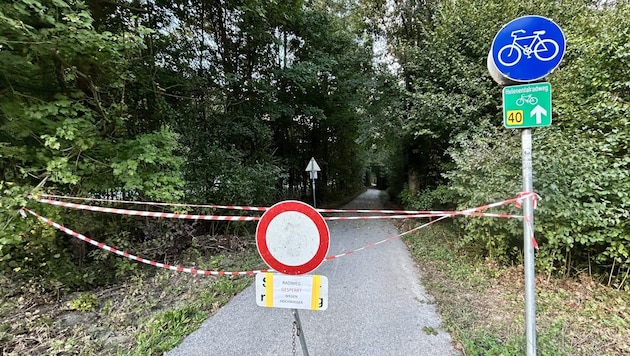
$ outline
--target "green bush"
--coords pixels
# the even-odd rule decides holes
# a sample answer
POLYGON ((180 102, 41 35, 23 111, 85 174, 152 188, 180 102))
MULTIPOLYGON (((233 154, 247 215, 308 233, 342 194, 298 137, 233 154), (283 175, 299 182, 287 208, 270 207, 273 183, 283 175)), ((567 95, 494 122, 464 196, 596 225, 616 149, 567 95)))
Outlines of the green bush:
MULTIPOLYGON (((604 273, 613 281, 616 274, 623 275, 630 266, 630 174, 630 155, 628 150, 630 139, 630 97, 629 92, 630 44, 630 6, 626 4, 597 8, 567 5, 568 15, 563 15, 563 25, 569 44, 563 65, 549 78, 553 87, 553 126, 533 130, 533 165, 534 191, 543 196, 535 213, 535 233, 541 248, 537 255, 537 267, 546 272, 574 273, 584 271, 604 273)), ((467 208, 515 196, 521 189, 521 144, 518 130, 508 130, 500 126, 498 110, 495 123, 481 122, 453 139, 449 153, 456 167, 446 175, 459 208, 467 208)), ((522 222, 482 218, 458 218, 466 233, 462 245, 507 263, 519 259, 522 242, 522 222)), ((520 209, 513 208, 499 209, 511 213, 520 213, 520 209)), ((619 285, 624 281, 621 275, 617 280, 619 285)))
MULTIPOLYGON (((450 180, 449 186, 457 204, 457 210, 463 210, 515 197, 521 191, 520 156, 520 144, 515 132, 506 130, 492 123, 482 122, 479 126, 465 133, 458 135, 454 142, 454 147, 449 152, 457 168, 444 176, 450 180)), ((456 220, 465 233, 461 243, 462 247, 485 256, 489 256, 507 264, 518 259, 518 249, 522 242, 522 224, 521 220, 478 217, 460 217, 456 220)), ((491 211, 515 214, 521 213, 513 206, 507 206, 491 211)))
POLYGON ((79 293, 79 295, 74 299, 68 302, 68 307, 72 310, 83 311, 81 312, 94 311, 98 304, 98 300, 95 294, 91 293, 79 293))
MULTIPOLYGON (((541 247, 537 257, 537 266, 547 272, 557 271, 572 272, 577 268, 584 268, 591 263, 602 268, 619 268, 628 264, 628 244, 630 233, 628 221, 629 211, 627 196, 630 191, 630 183, 624 158, 618 160, 601 149, 601 145, 609 141, 601 141, 588 136, 568 135, 557 129, 535 130, 533 151, 534 191, 543 196, 535 212, 535 224, 536 237, 541 247)), ((512 197, 521 191, 520 150, 509 149, 519 145, 518 139, 509 131, 485 127, 477 131, 459 137, 459 148, 451 150, 451 154, 459 169, 448 174, 451 189, 458 195, 459 210, 512 197)), ((466 233, 462 243, 482 254, 496 258, 506 263, 520 258, 518 251, 522 244, 522 221, 514 219, 510 220, 487 218, 458 218, 466 233)), ((512 206, 499 210, 520 215, 520 210, 512 206)))
POLYGON ((455 196, 450 188, 445 185, 440 185, 434 189, 428 188, 418 192, 413 193, 406 187, 404 188, 399 197, 404 206, 414 210, 421 210, 425 211, 430 210, 453 210, 456 206, 454 202, 455 196))
POLYGON ((541 137, 545 140, 540 146, 541 153, 537 158, 539 162, 536 180, 539 192, 544 198, 536 212, 538 221, 537 225, 541 242, 546 243, 544 254, 553 253, 557 262, 561 262, 567 271, 571 268, 572 260, 579 267, 592 262, 602 266, 619 267, 630 263, 629 247, 630 237, 630 205, 628 201, 628 195, 630 191, 630 179, 628 175, 628 164, 623 162, 628 158, 616 158, 605 151, 602 146, 608 145, 608 140, 599 140, 591 135, 573 136, 568 139, 559 132, 550 130, 541 137))

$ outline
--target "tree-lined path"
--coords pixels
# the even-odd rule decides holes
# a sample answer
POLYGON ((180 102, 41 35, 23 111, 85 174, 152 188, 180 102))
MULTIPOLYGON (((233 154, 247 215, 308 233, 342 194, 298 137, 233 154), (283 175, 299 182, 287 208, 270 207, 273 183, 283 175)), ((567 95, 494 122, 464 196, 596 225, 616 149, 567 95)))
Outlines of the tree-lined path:
MULTIPOLYGON (((314 273, 326 276, 329 281, 329 308, 325 311, 300 310, 300 316, 309 353, 315 355, 450 355, 457 353, 451 344, 450 335, 440 328, 440 319, 430 297, 419 282, 419 274, 404 244, 399 238, 376 247, 324 263, 314 273)), ((181 345, 166 355, 172 356, 187 355, 292 355, 292 328, 293 318, 290 309, 257 307, 255 299, 255 288, 253 284, 205 322, 200 329, 185 339, 181 345)), ((377 220, 337 221, 329 224, 331 235, 330 255, 352 250, 397 234, 392 222, 377 220)), ((377 190, 368 190, 344 208, 351 209, 382 208, 380 196, 381 192, 377 190)), ((302 354, 298 338, 296 339, 297 356, 302 354)))

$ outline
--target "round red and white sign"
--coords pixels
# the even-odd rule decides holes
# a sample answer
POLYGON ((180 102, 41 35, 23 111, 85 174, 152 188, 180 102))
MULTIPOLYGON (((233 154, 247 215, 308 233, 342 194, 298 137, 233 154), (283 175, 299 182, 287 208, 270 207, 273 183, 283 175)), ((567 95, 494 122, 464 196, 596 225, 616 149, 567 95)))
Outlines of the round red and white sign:
POLYGON ((256 242, 258 251, 262 258, 269 267, 281 273, 293 275, 305 274, 314 270, 324 261, 330 245, 330 236, 328 227, 323 217, 314 208, 307 204, 299 201, 290 200, 278 203, 274 205, 262 215, 256 230, 256 242))

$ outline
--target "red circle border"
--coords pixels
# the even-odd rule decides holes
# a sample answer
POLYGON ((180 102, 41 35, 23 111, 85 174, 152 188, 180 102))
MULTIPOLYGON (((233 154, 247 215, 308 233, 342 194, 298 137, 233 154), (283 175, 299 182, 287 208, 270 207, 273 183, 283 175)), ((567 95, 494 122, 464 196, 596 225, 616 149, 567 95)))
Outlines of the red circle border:
POLYGON ((330 244, 330 233, 326 222, 319 212, 309 205, 303 202, 294 200, 287 200, 276 204, 269 208, 261 217, 257 226, 256 233, 256 243, 259 254, 267 265, 274 270, 284 274, 295 275, 304 274, 313 271, 322 264, 328 252, 330 244), (267 232, 270 222, 277 216, 282 213, 291 211, 301 213, 307 216, 315 224, 319 234, 319 244, 318 249, 313 257, 304 264, 296 266, 292 266, 284 264, 274 257, 271 253, 267 244, 267 232))

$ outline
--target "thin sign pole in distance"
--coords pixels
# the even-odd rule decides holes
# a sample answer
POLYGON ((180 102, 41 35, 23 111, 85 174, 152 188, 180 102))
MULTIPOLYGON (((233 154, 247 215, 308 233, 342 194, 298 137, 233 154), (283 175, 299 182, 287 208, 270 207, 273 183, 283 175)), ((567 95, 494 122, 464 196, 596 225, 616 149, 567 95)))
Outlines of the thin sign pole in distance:
POLYGON ((317 163, 314 157, 312 157, 307 166, 305 170, 307 172, 309 172, 312 183, 313 205, 314 208, 316 208, 316 200, 315 191, 316 185, 315 181, 318 177, 317 172, 321 171, 321 169, 317 163))
MULTIPOLYGON (((529 196, 524 199, 523 205, 523 228, 525 290, 525 318, 526 326, 527 356, 536 356, 536 318, 535 285, 534 250, 531 239, 534 229, 533 202, 533 197, 529 196)), ((522 160, 523 192, 533 192, 532 151, 532 129, 523 129, 521 133, 522 143, 522 160)))

